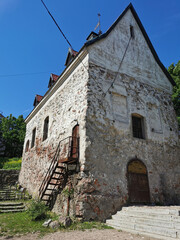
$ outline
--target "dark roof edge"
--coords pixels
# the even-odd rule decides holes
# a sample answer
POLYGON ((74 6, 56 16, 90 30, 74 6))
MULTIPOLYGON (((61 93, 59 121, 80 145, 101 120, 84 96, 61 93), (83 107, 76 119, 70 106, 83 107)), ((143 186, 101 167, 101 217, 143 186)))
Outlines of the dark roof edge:
POLYGON ((170 82, 173 86, 176 86, 176 84, 175 82, 165 67, 160 60, 149 38, 143 26, 141 21, 132 4, 131 2, 127 7, 117 19, 105 33, 85 43, 85 46, 87 46, 91 45, 96 42, 97 42, 102 39, 106 37, 115 27, 118 23, 123 17, 129 9, 130 9, 133 15, 137 22, 140 29, 141 30, 144 37, 155 59, 158 64, 170 82))

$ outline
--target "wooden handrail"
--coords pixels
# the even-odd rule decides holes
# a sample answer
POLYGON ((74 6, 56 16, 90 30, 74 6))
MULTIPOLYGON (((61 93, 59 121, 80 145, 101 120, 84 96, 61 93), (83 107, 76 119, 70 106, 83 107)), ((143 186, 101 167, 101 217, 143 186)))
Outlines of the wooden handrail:
MULTIPOLYGON (((42 199, 44 192, 45 192, 49 182, 51 181, 51 178, 54 170, 58 164, 58 161, 61 156, 60 157, 61 149, 61 145, 62 147, 66 147, 66 146, 64 142, 68 141, 68 148, 66 158, 71 158, 73 154, 77 154, 76 155, 78 160, 79 154, 79 138, 75 138, 77 142, 77 144, 78 145, 74 146, 72 144, 74 137, 70 136, 60 141, 58 145, 55 153, 50 165, 46 174, 43 180, 39 189, 39 195, 40 199, 42 199), (76 149, 75 153, 74 153, 73 149, 75 148, 76 149)), ((66 151, 65 153, 61 152, 63 153, 61 154, 66 154, 66 151)))

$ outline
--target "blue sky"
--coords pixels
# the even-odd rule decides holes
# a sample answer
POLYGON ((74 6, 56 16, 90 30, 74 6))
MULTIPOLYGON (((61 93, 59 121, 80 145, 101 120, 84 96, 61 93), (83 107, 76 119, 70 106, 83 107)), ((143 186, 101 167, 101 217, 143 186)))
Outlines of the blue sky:
MULTIPOLYGON (((63 71, 68 49, 68 45, 47 13, 40 0, 0 0, 0 84, 0 109, 5 117, 12 113, 16 117, 22 114, 25 118, 33 108, 33 103, 35 94, 44 95, 47 89, 50 73, 54 73, 58 75, 63 71)), ((101 13, 101 23, 102 31, 105 32, 123 11, 130 2, 127 0, 93 0, 89 1, 83 0, 70 0, 66 1, 54 0, 44 0, 49 9, 69 40, 75 50, 79 50, 86 40, 86 38, 95 27, 98 21, 97 13, 101 13)), ((167 67, 173 62, 176 63, 180 58, 180 0, 165 0, 161 1, 153 0, 131 0, 132 3, 136 10, 159 57, 163 64, 167 67)))

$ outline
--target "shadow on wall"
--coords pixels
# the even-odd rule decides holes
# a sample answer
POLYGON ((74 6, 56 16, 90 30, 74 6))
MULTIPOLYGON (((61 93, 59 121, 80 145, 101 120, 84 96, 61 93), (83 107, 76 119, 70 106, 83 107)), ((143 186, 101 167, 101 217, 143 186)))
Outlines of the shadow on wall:
MULTIPOLYGON (((168 183, 166 178, 165 175, 166 174, 160 174, 160 182, 162 190, 163 203, 166 205, 180 205, 180 194, 177 194, 176 192, 176 188, 174 187, 173 189, 172 184, 168 183)), ((180 182, 178 186, 176 186, 176 187, 180 188, 180 182)))

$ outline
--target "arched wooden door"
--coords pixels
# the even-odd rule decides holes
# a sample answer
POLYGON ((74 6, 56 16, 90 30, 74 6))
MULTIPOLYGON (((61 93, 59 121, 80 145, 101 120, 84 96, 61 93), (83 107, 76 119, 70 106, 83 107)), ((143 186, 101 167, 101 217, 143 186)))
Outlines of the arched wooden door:
POLYGON ((72 145, 71 152, 72 158, 73 158, 77 159, 79 155, 79 125, 77 125, 73 128, 72 133, 72 145))
POLYGON ((150 198, 149 187, 147 171, 146 167, 141 161, 137 160, 132 160, 128 165, 127 169, 128 173, 128 183, 129 197, 130 203, 150 203, 150 198))

